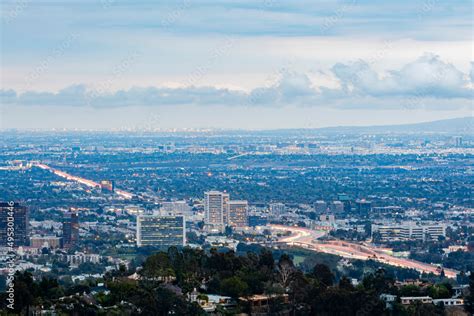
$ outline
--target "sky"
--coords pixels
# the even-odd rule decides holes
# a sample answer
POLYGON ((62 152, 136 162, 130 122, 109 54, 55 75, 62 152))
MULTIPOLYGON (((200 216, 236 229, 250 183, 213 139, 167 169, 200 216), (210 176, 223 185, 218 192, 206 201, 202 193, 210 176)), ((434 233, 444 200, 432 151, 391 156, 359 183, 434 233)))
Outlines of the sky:
POLYGON ((105 130, 238 129, 314 128, 327 126, 400 124, 472 116, 474 79, 472 1, 421 0, 417 1, 340 1, 232 0, 226 1, 80 0, 1 0, 1 46, 0 129, 96 129, 105 130))

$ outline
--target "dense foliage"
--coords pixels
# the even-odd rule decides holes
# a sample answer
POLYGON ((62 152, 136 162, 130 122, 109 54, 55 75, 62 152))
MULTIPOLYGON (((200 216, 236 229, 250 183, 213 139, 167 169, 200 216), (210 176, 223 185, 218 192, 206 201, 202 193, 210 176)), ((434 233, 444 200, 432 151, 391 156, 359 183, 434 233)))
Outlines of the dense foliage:
POLYGON ((104 281, 107 292, 93 292, 94 284, 65 286, 52 279, 33 280, 29 272, 17 273, 15 280, 15 307, 17 313, 25 313, 39 308, 47 309, 53 306, 59 312, 78 315, 113 315, 118 314, 141 315, 201 315, 206 314, 198 304, 188 299, 188 294, 197 288, 202 294, 218 294, 232 297, 236 303, 229 313, 250 312, 250 306, 243 298, 256 294, 273 295, 275 301, 271 306, 271 313, 287 312, 296 315, 443 315, 443 309, 432 305, 414 305, 404 309, 398 302, 390 311, 378 297, 384 292, 399 295, 430 295, 436 298, 450 297, 452 288, 447 284, 438 284, 423 288, 415 286, 395 287, 395 280, 387 275, 383 269, 365 275, 360 284, 355 287, 347 277, 342 277, 336 280, 336 276, 327 265, 318 262, 307 274, 295 267, 291 258, 285 254, 276 259, 271 251, 264 249, 258 254, 250 252, 240 257, 233 252, 219 252, 212 249, 209 254, 201 250, 186 248, 180 250, 171 246, 167 252, 160 252, 150 255, 145 261, 136 278, 130 278, 132 272, 123 267, 105 275, 104 281), (286 305, 277 300, 284 294, 288 295, 289 301, 286 305))

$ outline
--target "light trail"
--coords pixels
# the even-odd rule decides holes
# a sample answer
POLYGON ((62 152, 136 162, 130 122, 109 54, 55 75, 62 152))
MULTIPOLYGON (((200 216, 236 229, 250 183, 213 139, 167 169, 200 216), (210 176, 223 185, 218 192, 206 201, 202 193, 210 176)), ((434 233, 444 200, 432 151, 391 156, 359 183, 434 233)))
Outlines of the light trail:
MULTIPOLYGON (((47 170, 62 178, 80 183, 89 187, 95 188, 100 187, 100 184, 91 180, 76 176, 70 174, 60 170, 56 169, 53 168, 45 164, 40 163, 36 163, 32 165, 41 168, 39 169, 47 170)), ((131 199, 133 196, 133 194, 123 190, 117 189, 113 191, 118 195, 128 199, 131 199)))
MULTIPOLYGON (((338 240, 325 242, 316 240, 325 235, 325 231, 316 231, 300 227, 276 225, 270 225, 270 228, 279 231, 290 231, 292 235, 280 238, 279 242, 289 245, 301 247, 319 252, 336 255, 347 258, 354 259, 367 260, 371 259, 386 264, 401 267, 414 269, 421 272, 439 274, 441 273, 441 269, 437 266, 409 259, 399 258, 386 254, 383 250, 373 246, 363 245, 338 240)), ((458 271, 450 269, 444 269, 445 276, 451 278, 456 278, 458 271)))

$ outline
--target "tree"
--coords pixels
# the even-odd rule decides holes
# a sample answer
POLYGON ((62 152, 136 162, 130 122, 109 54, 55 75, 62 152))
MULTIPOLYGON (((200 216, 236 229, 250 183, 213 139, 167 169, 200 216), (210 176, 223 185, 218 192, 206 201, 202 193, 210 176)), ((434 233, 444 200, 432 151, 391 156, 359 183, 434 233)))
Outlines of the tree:
POLYGON ((247 294, 246 292, 248 288, 248 284, 243 281, 238 277, 237 276, 233 276, 222 281, 220 286, 223 293, 234 298, 239 298, 237 297, 243 296, 247 294))
POLYGON ((279 281, 283 288, 286 289, 289 285, 291 281, 296 269, 294 266, 293 262, 289 256, 285 254, 283 254, 280 258, 277 266, 278 270, 279 281))
POLYGON ((315 278, 317 280, 323 285, 326 286, 331 286, 333 283, 335 278, 328 266, 324 264, 316 264, 313 269, 312 274, 315 278))

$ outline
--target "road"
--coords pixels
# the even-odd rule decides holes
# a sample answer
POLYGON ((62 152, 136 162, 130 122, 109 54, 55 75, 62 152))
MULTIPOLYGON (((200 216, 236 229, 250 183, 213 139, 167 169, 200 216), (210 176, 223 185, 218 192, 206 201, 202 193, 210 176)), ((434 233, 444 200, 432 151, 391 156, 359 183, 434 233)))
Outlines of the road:
MULTIPOLYGON (((305 228, 291 226, 271 225, 271 230, 286 231, 290 231, 291 235, 280 238, 279 242, 289 245, 296 246, 320 252, 337 255, 343 257, 353 259, 367 260, 371 259, 383 263, 395 266, 414 269, 421 272, 432 273, 439 275, 441 271, 438 266, 420 262, 414 260, 402 258, 398 258, 387 254, 381 249, 370 245, 351 243, 339 240, 333 241, 319 241, 317 239, 325 235, 325 231, 312 230, 305 228)), ((445 277, 455 278, 458 272, 450 269, 444 269, 445 277)))
MULTIPOLYGON (((436 266, 408 259, 394 257, 382 252, 384 251, 373 246, 351 243, 343 241, 331 241, 323 242, 317 240, 326 235, 326 230, 314 230, 293 226, 271 225, 271 229, 281 231, 290 231, 291 235, 280 238, 279 242, 284 244, 297 246, 325 253, 337 255, 345 258, 366 260, 370 259, 391 265, 407 268, 415 269, 421 272, 440 274, 440 269, 436 266)), ((34 166, 47 170, 63 178, 80 183, 93 188, 100 187, 100 184, 91 180, 72 175, 68 173, 55 169, 45 164, 35 162, 34 166)), ((123 190, 117 189, 113 191, 124 198, 131 199, 133 194, 123 190)), ((458 272, 454 270, 444 269, 445 275, 450 278, 455 278, 458 272)))
MULTIPOLYGON (((60 177, 73 181, 80 183, 89 187, 95 188, 100 187, 100 184, 91 180, 72 175, 70 174, 57 169, 55 169, 45 164, 40 163, 36 163, 32 165, 35 166, 44 170, 47 170, 55 174, 60 177)), ((133 196, 133 194, 123 190, 117 189, 113 190, 116 194, 128 199, 131 199, 133 196)))

